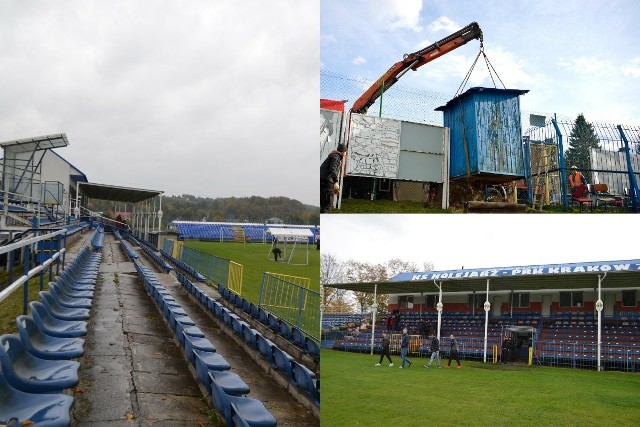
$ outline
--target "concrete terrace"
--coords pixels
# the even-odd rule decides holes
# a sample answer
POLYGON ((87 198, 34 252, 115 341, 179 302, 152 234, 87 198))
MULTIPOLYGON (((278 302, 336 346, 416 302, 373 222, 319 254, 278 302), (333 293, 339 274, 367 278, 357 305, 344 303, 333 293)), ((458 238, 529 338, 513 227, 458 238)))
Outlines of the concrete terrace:
MULTIPOLYGON (((208 393, 195 379, 195 373, 185 357, 173 333, 152 298, 147 294, 134 266, 119 243, 111 233, 105 233, 103 252, 85 345, 85 354, 81 359, 80 384, 74 389, 75 403, 73 418, 75 426, 149 426, 222 425, 213 408, 208 393)), ((289 387, 248 349, 181 287, 174 274, 161 271, 138 250, 142 264, 149 268, 216 348, 231 365, 231 372, 237 373, 250 388, 248 396, 261 401, 281 426, 307 426, 320 425, 318 413, 294 388, 289 387)), ((68 256, 72 257, 90 241, 90 232, 69 248, 68 256)), ((206 286, 206 293, 222 301, 215 290, 206 286)))

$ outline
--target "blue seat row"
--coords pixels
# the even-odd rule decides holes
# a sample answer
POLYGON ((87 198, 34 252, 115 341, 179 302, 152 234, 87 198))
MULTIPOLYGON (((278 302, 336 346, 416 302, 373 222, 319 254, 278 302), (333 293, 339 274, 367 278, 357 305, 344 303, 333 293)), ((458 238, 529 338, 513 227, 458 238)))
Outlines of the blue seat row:
MULTIPOLYGON (((283 372, 288 379, 311 397, 318 406, 320 400, 319 381, 313 372, 302 364, 295 361, 293 357, 288 354, 250 325, 219 302, 207 295, 184 276, 178 279, 183 287, 214 315, 224 322, 234 333, 240 337, 253 349, 258 352, 265 358, 270 361, 275 368, 283 372)), ((227 288, 220 286, 221 294, 230 292, 227 288)))
POLYGON ((136 252, 126 240, 124 240, 119 232, 115 231, 114 230, 114 234, 124 248, 128 256, 133 260, 137 260, 139 256, 136 252))
POLYGON ((312 338, 305 335, 300 329, 295 326, 291 326, 285 321, 281 319, 276 315, 248 301, 230 290, 226 287, 221 285, 219 291, 223 298, 246 313, 246 314, 259 321, 276 333, 294 344, 318 362, 320 358, 319 343, 312 338))
POLYGON ((91 246, 95 249, 93 250, 99 251, 103 248, 104 234, 104 230, 103 226, 99 226, 94 233, 94 234, 91 240, 91 246))
POLYGON ((277 421, 260 400, 243 396, 251 391, 238 374, 230 372, 231 366, 223 356, 217 352, 215 346, 205 336, 192 320, 150 270, 135 260, 136 269, 142 279, 146 290, 162 312, 167 322, 173 331, 189 362, 195 370, 197 378, 207 390, 212 397, 214 407, 225 420, 227 425, 277 426, 277 421))
POLYGON ((160 256, 147 244, 143 244, 132 236, 129 236, 130 239, 134 241, 134 243, 138 246, 155 262, 167 273, 173 270, 173 267, 170 265, 160 256))
POLYGON ((80 337, 86 335, 86 326, 97 276, 101 255, 92 253, 86 246, 68 265, 56 281, 49 284, 50 291, 40 291, 41 301, 32 301, 30 305, 31 315, 23 315, 16 317, 19 335, 7 334, 0 336, 0 425, 68 426, 71 422, 70 413, 75 398, 62 393, 78 384, 79 362, 72 360, 84 355, 84 340, 80 337))
POLYGON ((182 271, 186 272, 188 274, 193 277, 198 281, 202 283, 206 283, 207 279, 195 269, 184 262, 173 257, 169 254, 162 250, 161 249, 161 254, 168 259, 182 271))

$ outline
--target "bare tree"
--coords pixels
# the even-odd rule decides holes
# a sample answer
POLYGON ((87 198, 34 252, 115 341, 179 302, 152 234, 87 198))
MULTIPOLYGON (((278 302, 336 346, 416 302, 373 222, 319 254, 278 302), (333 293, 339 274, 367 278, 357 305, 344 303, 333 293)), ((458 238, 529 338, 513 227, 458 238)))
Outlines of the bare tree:
POLYGON ((347 290, 333 288, 325 285, 343 282, 345 281, 344 269, 344 265, 331 254, 321 253, 320 276, 320 281, 322 285, 323 303, 325 311, 344 312, 350 312, 354 309, 347 290))

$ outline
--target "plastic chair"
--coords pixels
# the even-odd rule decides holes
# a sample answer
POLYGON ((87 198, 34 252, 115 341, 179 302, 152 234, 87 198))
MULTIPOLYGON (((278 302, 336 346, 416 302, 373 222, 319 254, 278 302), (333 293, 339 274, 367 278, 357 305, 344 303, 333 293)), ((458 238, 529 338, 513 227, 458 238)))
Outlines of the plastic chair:
POLYGON ((49 292, 54 295, 59 304, 66 307, 73 308, 91 308, 92 304, 92 299, 88 297, 88 293, 81 293, 79 292, 73 295, 65 294, 60 286, 54 282, 49 283, 49 292))
POLYGON ((187 335, 183 333, 185 344, 184 350, 189 360, 194 367, 196 363, 195 360, 194 350, 201 352, 215 353, 216 349, 214 345, 206 338, 196 337, 192 337, 187 335))
POLYGON ((28 352, 34 356, 42 359, 55 360, 67 360, 80 357, 84 352, 83 348, 84 340, 80 338, 62 338, 50 336, 45 334, 39 330, 34 320, 30 317, 21 314, 16 320, 21 340, 28 352))
POLYGON ((306 339, 304 335, 297 327, 293 327, 291 333, 291 337, 295 345, 303 349, 305 349, 306 341, 306 339))
POLYGON ((10 385, 6 380, 1 371, 0 373, 0 423, 17 426, 28 425, 43 427, 65 427, 70 425, 71 421, 70 412, 74 402, 74 397, 61 394, 36 394, 28 393, 18 390, 10 385), (31 424, 26 423, 28 420, 31 424))
POLYGON ((79 383, 78 371, 80 364, 74 361, 58 360, 47 360, 38 358, 28 353, 18 337, 6 334, 0 337, 0 362, 3 374, 10 385, 19 390, 29 393, 45 393, 56 392, 73 387, 79 383))
POLYGON ((281 321, 280 324, 279 331, 279 335, 288 340, 292 340, 292 334, 291 330, 288 325, 285 321, 281 321))
POLYGON ((250 426, 259 427, 269 427, 277 425, 277 421, 270 412, 266 409, 261 401, 252 398, 227 395, 216 381, 211 380, 212 392, 212 400, 217 411, 223 416, 225 423, 229 426, 233 425, 233 419, 234 415, 243 420, 250 426))
POLYGON ((250 392, 249 386, 243 381, 239 375, 232 372, 224 371, 209 371, 206 385, 211 395, 211 381, 215 381, 223 390, 227 395, 238 396, 244 395, 250 392))
POLYGON ((277 369, 282 372, 291 379, 293 379, 292 363, 294 359, 287 353, 285 351, 274 345, 273 348, 273 361, 277 369))
POLYGON ((245 342, 250 345, 253 349, 257 349, 257 337, 258 331, 254 329, 252 329, 249 325, 245 323, 242 328, 242 335, 245 342))
POLYGON ((256 342, 259 353, 268 360, 273 362, 273 352, 274 344, 268 339, 261 335, 256 335, 256 342))
POLYGON ((210 371, 226 371, 232 368, 230 365, 222 355, 215 353, 196 350, 192 351, 195 363, 196 374, 201 383, 206 386, 210 392, 209 376, 208 375, 210 371))
POLYGON ((50 292, 44 291, 40 291, 39 294, 40 295, 42 304, 52 317, 62 320, 86 320, 90 318, 89 310, 85 308, 70 308, 61 306, 50 292))
POLYGON ((37 301, 30 302, 31 314, 39 329, 44 333, 51 336, 64 338, 75 337, 80 337, 87 334, 87 321, 65 321, 52 317, 41 303, 37 301))
POLYGON ((293 362, 293 382, 300 388, 313 398, 314 402, 319 405, 319 398, 320 400, 319 392, 316 387, 315 380, 315 374, 305 366, 299 363, 293 362))

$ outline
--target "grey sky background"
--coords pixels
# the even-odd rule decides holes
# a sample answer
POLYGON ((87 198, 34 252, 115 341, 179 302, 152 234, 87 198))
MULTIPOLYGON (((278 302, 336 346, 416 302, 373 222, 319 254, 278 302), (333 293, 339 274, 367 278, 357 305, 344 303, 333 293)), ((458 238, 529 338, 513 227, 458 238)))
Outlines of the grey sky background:
POLYGON ((65 132, 71 145, 55 151, 86 174, 90 182, 161 190, 174 195, 186 193, 206 197, 285 196, 318 206, 317 171, 308 167, 317 160, 317 123, 319 76, 319 1, 285 0, 266 2, 258 0, 172 1, 168 0, 108 1, 86 0, 57 2, 40 0, 28 1, 11 0, 0 2, 0 141, 65 132))
MULTIPOLYGON (((640 45, 632 40, 640 18, 640 3, 635 0, 535 0, 482 0, 355 0, 347 2, 340 0, 321 0, 321 69, 374 82, 406 53, 411 53, 430 45, 474 21, 478 22, 483 32, 485 52, 507 88, 527 89, 531 91, 520 98, 522 110, 550 114, 555 113, 573 119, 582 112, 588 121, 640 125, 640 105, 637 101, 640 91, 640 45)), ((402 77, 398 84, 406 88, 437 92, 453 98, 479 51, 479 41, 473 41, 402 77)), ((485 65, 479 60, 466 88, 477 86, 494 87, 485 65)))
POLYGON ((383 263, 394 258, 414 262, 421 271, 425 262, 432 262, 435 270, 442 270, 520 266, 545 264, 638 259, 637 244, 639 238, 638 221, 635 215, 605 214, 583 215, 571 214, 485 215, 365 214, 334 215, 321 216, 322 253, 332 255, 341 261, 352 260, 374 264, 383 263))

